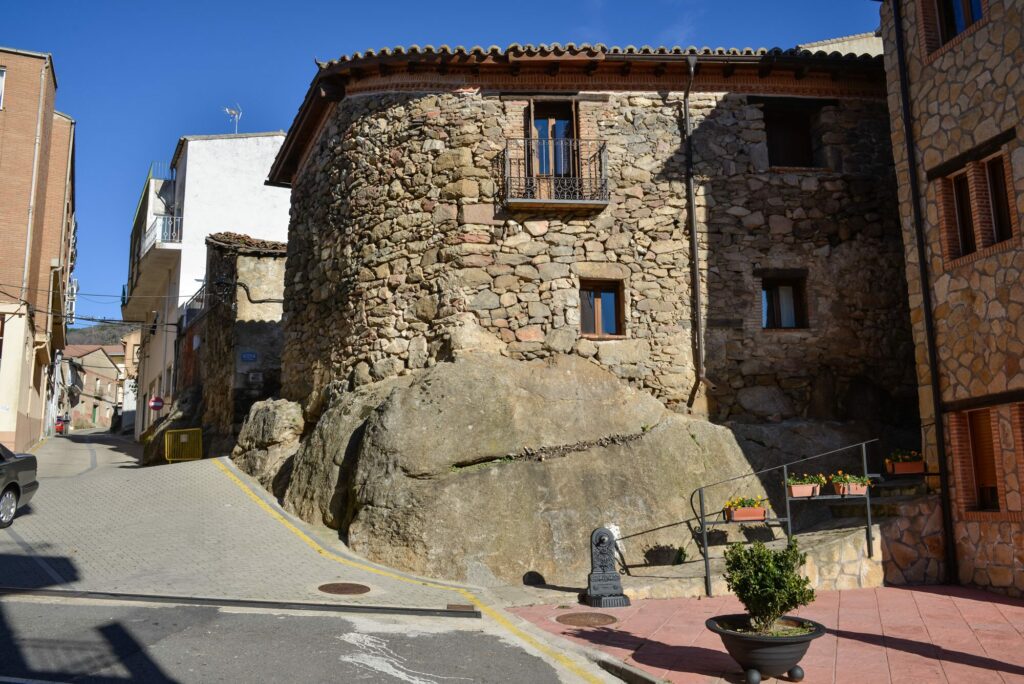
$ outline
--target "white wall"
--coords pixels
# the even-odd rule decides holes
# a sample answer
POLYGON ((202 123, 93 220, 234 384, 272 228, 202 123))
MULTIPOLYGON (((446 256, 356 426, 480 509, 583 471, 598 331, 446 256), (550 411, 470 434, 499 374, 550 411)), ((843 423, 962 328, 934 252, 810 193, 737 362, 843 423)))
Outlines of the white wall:
POLYGON ((245 234, 257 238, 287 242, 291 190, 264 185, 270 167, 285 138, 282 134, 188 139, 178 165, 179 202, 183 229, 180 294, 182 304, 198 290, 205 275, 206 259, 205 237, 212 233, 227 231, 245 234))

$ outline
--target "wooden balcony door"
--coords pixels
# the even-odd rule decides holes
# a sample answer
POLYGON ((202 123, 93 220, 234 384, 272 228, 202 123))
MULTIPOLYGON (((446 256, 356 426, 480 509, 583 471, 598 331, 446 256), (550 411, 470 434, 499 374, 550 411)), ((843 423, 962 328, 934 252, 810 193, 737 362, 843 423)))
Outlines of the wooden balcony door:
POLYGON ((535 102, 531 101, 530 112, 530 152, 531 174, 535 181, 537 199, 556 199, 563 193, 559 192, 560 179, 576 177, 578 173, 578 153, 576 147, 576 122, 575 101, 535 102))

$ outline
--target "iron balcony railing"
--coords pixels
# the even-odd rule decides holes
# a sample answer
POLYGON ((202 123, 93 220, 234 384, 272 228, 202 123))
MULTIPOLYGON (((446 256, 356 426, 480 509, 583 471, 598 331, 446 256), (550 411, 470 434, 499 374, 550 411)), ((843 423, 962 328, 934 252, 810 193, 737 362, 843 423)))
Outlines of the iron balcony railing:
POLYGON ((198 319, 203 312, 207 309, 210 302, 209 293, 204 282, 200 289, 183 305, 181 330, 185 328, 198 319))
POLYGON ((600 140, 568 138, 514 138, 507 140, 504 158, 505 200, 510 204, 564 203, 568 204, 601 205, 609 203, 609 195, 607 177, 606 144, 600 140))
POLYGON ((182 218, 177 216, 157 215, 146 231, 140 253, 140 257, 144 254, 158 242, 171 243, 180 243, 182 239, 182 218))

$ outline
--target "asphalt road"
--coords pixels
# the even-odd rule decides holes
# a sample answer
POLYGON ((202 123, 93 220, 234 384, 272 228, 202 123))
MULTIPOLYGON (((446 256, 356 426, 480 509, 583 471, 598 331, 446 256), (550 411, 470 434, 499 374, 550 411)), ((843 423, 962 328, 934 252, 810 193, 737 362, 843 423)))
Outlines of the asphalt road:
POLYGON ((410 684, 445 684, 457 682, 560 682, 553 667, 478 621, 469 630, 463 620, 448 618, 376 618, 186 606, 149 605, 60 599, 6 598, 0 604, 0 682, 28 682, 49 681, 104 683, 142 682, 160 684, 175 682, 398 682, 410 684))
POLYGON ((309 527, 280 509, 275 502, 223 459, 138 469, 138 445, 102 432, 48 440, 38 450, 40 491, 0 536, 0 587, 58 592, 54 597, 0 592, 0 682, 399 682, 421 684, 460 682, 531 683, 616 681, 579 654, 566 651, 517 618, 489 605, 486 617, 389 616, 371 612, 377 605, 400 611, 433 611, 468 602, 457 590, 374 565, 352 555, 329 530, 309 527), (317 589, 324 582, 354 582, 370 587, 367 593, 354 596, 326 595, 317 589), (302 602, 360 612, 313 612, 270 604, 302 602), (189 605, 188 597, 210 599, 207 605, 189 605), (82 598, 81 592, 101 592, 104 598, 82 598), (121 600, 127 593, 143 597, 134 603, 121 600))

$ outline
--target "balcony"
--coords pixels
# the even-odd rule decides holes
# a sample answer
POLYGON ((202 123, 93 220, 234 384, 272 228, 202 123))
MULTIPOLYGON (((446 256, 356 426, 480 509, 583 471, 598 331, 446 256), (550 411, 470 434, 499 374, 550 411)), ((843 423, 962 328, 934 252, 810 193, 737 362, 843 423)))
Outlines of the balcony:
POLYGON ((507 140, 504 158, 504 203, 510 208, 601 209, 608 205, 609 200, 605 141, 569 138, 519 138, 507 140))
POLYGON ((166 285, 167 273, 176 267, 180 259, 181 245, 183 233, 182 218, 170 215, 156 214, 145 230, 133 232, 129 275, 129 279, 122 293, 122 315, 126 318, 142 319, 151 307, 152 297, 163 296, 166 285))
POLYGON ((140 257, 144 255, 152 248, 159 243, 180 243, 182 239, 182 221, 181 217, 158 215, 154 219, 145 232, 140 252, 140 257))

